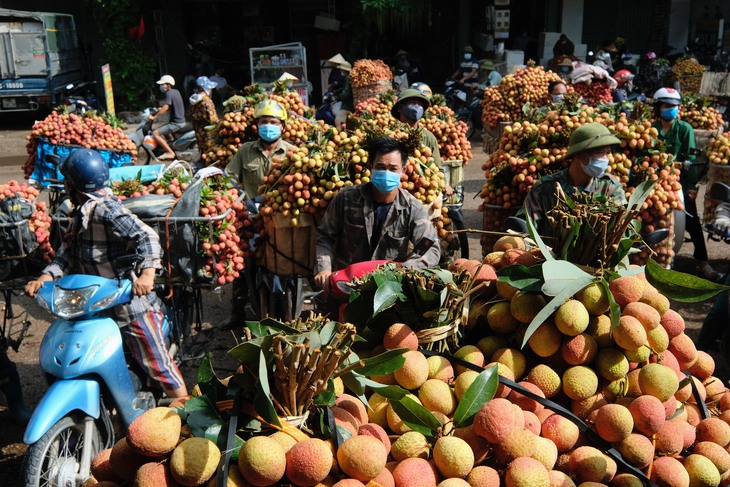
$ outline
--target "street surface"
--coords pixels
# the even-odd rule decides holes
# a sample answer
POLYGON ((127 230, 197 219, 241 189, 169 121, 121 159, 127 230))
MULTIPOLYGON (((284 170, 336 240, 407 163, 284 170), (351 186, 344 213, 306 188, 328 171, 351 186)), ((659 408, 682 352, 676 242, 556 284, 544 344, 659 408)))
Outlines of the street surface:
MULTIPOLYGON (((18 353, 9 350, 9 358, 17 363, 23 384, 26 403, 32 408, 36 405, 46 388, 38 363, 38 350, 43 335, 48 326, 49 315, 38 307, 34 301, 24 296, 18 296, 14 301, 14 309, 18 314, 25 313, 32 322, 30 333, 23 342, 18 353)), ((216 292, 204 292, 204 329, 210 330, 204 336, 211 339, 206 348, 213 353, 213 362, 219 377, 224 377, 234 372, 237 366, 235 362, 227 357, 226 352, 236 344, 236 335, 231 332, 217 332, 211 327, 225 319, 230 307, 229 285, 216 292)), ((13 424, 8 412, 4 408, 4 399, 0 397, 0 485, 14 486, 17 481, 25 447, 22 443, 23 428, 13 424)), ((0 124, 0 183, 23 178, 21 166, 26 159, 25 140, 32 122, 22 125, 0 124)), ((481 142, 476 136, 472 142, 474 158, 465 168, 465 200, 463 210, 466 227, 472 229, 482 229, 482 214, 476 210, 481 200, 473 198, 480 190, 485 177, 481 168, 487 157, 482 148, 481 142)), ((701 323, 711 306, 711 302, 690 305, 672 303, 672 307, 685 317, 689 336, 696 339, 701 323)), ((712 264, 725 273, 730 252, 730 247, 724 243, 707 242, 712 264)), ((691 243, 685 243, 675 262, 675 269, 696 273, 696 265, 691 258, 693 247, 691 243)), ((186 364, 181 368, 190 389, 195 383, 196 362, 186 364)), ((470 257, 479 259, 482 253, 478 234, 470 234, 470 257)), ((714 355, 718 367, 717 375, 726 381, 730 375, 718 353, 714 355)), ((703 200, 705 191, 701 190, 698 202, 703 200)))

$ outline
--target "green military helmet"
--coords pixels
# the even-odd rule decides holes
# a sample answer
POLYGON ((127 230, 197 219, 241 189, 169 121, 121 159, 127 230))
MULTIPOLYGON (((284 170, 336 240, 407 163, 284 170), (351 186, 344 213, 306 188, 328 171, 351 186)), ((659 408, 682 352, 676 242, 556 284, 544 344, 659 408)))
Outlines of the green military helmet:
POLYGON ((473 53, 474 51, 472 47, 468 45, 464 47, 463 52, 466 53, 473 53))
POLYGON ((599 123, 588 123, 575 130, 571 136, 568 150, 566 156, 567 157, 586 150, 613 145, 619 144, 620 140, 610 133, 607 127, 599 123))
POLYGON ((485 60, 481 62, 480 67, 481 70, 495 70, 495 66, 493 61, 491 60, 485 60))
POLYGON ((430 107, 430 101, 420 90, 412 88, 407 88, 399 93, 397 101, 393 106, 391 110, 392 116, 397 119, 400 119, 400 106, 406 101, 412 99, 416 99, 420 101, 424 108, 424 111, 430 107))

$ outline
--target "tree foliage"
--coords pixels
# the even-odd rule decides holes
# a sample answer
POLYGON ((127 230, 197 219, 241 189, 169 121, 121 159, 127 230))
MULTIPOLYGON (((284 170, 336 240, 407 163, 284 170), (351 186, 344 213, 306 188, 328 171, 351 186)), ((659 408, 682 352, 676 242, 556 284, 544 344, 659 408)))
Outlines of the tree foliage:
MULTIPOLYGON (((122 110, 137 110, 146 103, 149 97, 151 84, 154 79, 155 63, 153 56, 145 50, 144 45, 129 38, 129 29, 139 25, 143 13, 142 0, 85 0, 85 4, 90 8, 98 30, 104 36, 102 62, 110 64, 115 95, 115 104, 122 110)), ((153 30, 148 26, 148 32, 153 30)))

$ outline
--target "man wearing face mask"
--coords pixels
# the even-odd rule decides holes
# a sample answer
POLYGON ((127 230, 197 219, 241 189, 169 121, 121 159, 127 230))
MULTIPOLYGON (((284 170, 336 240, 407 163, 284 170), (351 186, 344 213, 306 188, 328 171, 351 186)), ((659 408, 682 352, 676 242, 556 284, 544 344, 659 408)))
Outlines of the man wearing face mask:
POLYGON ((173 77, 169 75, 164 75, 156 82, 159 86, 160 91, 166 95, 162 102, 161 107, 155 115, 150 116, 149 120, 154 121, 169 111, 169 122, 157 129, 153 130, 152 134, 155 140, 166 152, 157 159, 162 160, 171 160, 175 158, 175 154, 167 142, 166 137, 182 129, 185 125, 185 117, 183 101, 180 92, 176 89, 174 89, 175 81, 173 77))
MULTIPOLYGON (((238 150, 233 158, 225 168, 226 172, 244 188, 249 208, 252 213, 256 211, 255 203, 262 203, 262 196, 258 194, 258 189, 265 175, 270 171, 274 158, 283 159, 289 150, 297 148, 280 138, 288 116, 286 110, 276 101, 266 98, 255 107, 254 117, 258 133, 258 140, 244 143, 238 150)), ((248 288, 245 277, 242 276, 232 282, 232 308, 231 315, 218 327, 223 330, 233 329, 238 326, 242 326, 245 321, 245 307, 248 301, 248 288)))
POLYGON ((463 59, 458 68, 451 77, 451 78, 468 87, 478 84, 478 73, 479 65, 473 58, 474 49, 470 46, 466 46, 463 50, 463 59))
MULTIPOLYGON (((419 121, 430 106, 430 100, 417 89, 409 88, 400 92, 397 100, 391 110, 392 116, 401 122, 406 124, 413 128, 417 126, 419 121)), ((431 149, 432 155, 437 166, 441 168, 441 159, 439 149, 438 142, 434 134, 424 127, 421 127, 421 141, 423 145, 431 149)))
POLYGON ((526 199, 520 213, 530 215, 540 229, 541 222, 545 216, 558 203, 555 193, 556 185, 560 185, 565 194, 569 196, 582 192, 601 194, 619 204, 627 203, 622 185, 614 176, 605 172, 609 164, 608 156, 611 151, 611 146, 621 143, 604 125, 597 123, 588 123, 575 130, 571 136, 566 158, 571 158, 569 167, 555 173, 541 177, 533 186, 526 199))
MULTIPOLYGON (((677 119, 681 102, 681 96, 677 90, 668 87, 657 90, 653 97, 655 110, 655 121, 653 125, 658 131, 658 138, 664 142, 667 153, 672 154, 677 162, 692 162, 696 159, 694 154, 695 144, 694 130, 689 123, 677 119)), ((698 262, 699 271, 707 278, 712 280, 719 279, 721 275, 708 264, 708 255, 701 223, 698 216, 696 202, 700 174, 697 166, 682 167, 680 175, 686 215, 686 230, 689 234, 694 245, 694 257, 698 262)))
POLYGON ((342 269, 354 263, 372 260, 389 260, 402 263, 407 267, 420 269, 438 266, 440 251, 435 230, 422 203, 399 185, 407 158, 407 150, 403 143, 390 137, 379 137, 370 142, 368 149, 368 159, 372 172, 372 182, 357 186, 342 188, 330 203, 323 218, 318 227, 316 285, 328 293, 329 278, 333 271, 342 269), (421 255, 409 256, 409 247, 418 245, 424 238, 434 243, 421 255))
POLYGON ((552 103, 555 104, 559 104, 563 102, 565 94, 568 92, 567 85, 562 81, 551 81, 548 86, 548 94, 552 103))

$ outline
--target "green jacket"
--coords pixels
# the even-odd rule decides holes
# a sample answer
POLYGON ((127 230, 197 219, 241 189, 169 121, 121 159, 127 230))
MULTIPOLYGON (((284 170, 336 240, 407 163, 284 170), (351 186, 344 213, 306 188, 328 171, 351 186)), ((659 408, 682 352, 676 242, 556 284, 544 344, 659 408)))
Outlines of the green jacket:
POLYGON ((258 193, 258 189, 261 184, 264 177, 270 170, 272 166, 272 159, 275 157, 282 159, 287 155, 288 150, 296 147, 280 138, 278 143, 272 152, 267 156, 260 140, 257 140, 244 143, 238 150, 225 169, 228 174, 244 187, 247 197, 252 199, 256 197, 258 193))
MULTIPOLYGON (((672 154, 677 162, 694 161, 696 156, 690 152, 695 148, 695 139, 694 130, 690 124, 681 120, 674 120, 668 132, 663 132, 660 119, 652 125, 658 130, 660 140, 664 142, 667 153, 672 154)), ((693 166, 688 169, 682 169, 680 176, 680 182, 684 190, 696 190, 700 175, 699 167, 693 166)))
POLYGON ((436 165, 440 168, 442 166, 439 148, 438 142, 434 134, 425 128, 421 128, 421 141, 423 145, 431 149, 433 158, 436 165))
POLYGON ((572 196, 580 192, 596 193, 604 195, 619 204, 627 204, 624 188, 615 176, 608 174, 604 174, 598 178, 594 178, 584 187, 575 187, 570 180, 567 168, 555 173, 543 176, 533 185, 526 199, 522 208, 518 213, 519 216, 530 215, 540 231, 540 221, 555 207, 557 200, 555 193, 555 183, 559 184, 567 196, 572 196))

